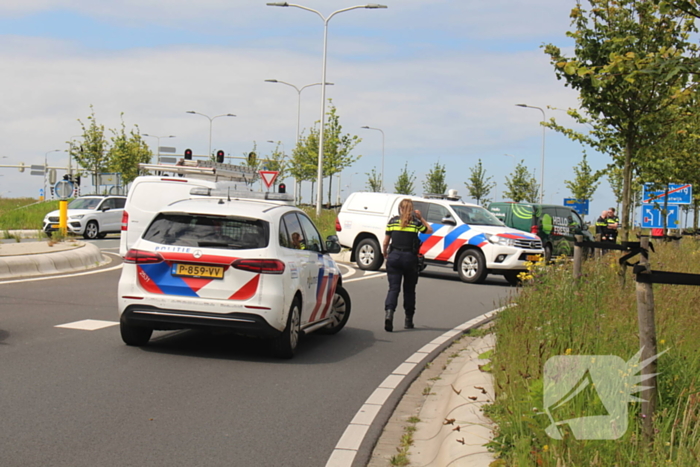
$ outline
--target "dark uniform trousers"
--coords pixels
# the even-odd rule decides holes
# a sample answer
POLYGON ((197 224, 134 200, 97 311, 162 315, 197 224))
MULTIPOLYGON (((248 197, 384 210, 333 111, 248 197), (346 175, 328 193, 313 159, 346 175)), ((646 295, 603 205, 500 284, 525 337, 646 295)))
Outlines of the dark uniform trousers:
POLYGON ((407 317, 413 317, 416 305, 416 286, 418 279, 418 258, 416 254, 410 251, 390 250, 387 260, 386 267, 389 286, 389 290, 385 302, 385 310, 396 310, 399 295, 402 281, 403 281, 403 297, 404 301, 403 306, 407 317))

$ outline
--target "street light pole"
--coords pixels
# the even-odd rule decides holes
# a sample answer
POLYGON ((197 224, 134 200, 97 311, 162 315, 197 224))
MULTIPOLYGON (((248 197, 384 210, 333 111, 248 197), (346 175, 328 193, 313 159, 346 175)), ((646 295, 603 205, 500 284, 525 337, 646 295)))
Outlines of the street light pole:
MULTIPOLYGON (((312 86, 320 85, 323 83, 314 83, 305 85, 300 88, 290 83, 279 80, 273 79, 268 79, 264 82, 285 84, 286 85, 292 87, 296 90, 298 94, 297 117, 297 124, 296 133, 295 148, 298 147, 299 142, 300 130, 300 116, 301 96, 301 92, 306 88, 312 86)), ((294 194, 295 204, 297 201, 297 186, 298 182, 295 176, 294 185, 294 194)), ((327 85, 332 85, 335 83, 324 83, 327 85)))
POLYGON ((524 104, 516 104, 516 106, 535 109, 540 110, 543 116, 542 125, 542 150, 541 163, 540 186, 539 203, 542 204, 543 202, 544 180, 544 171, 545 149, 545 133, 546 127, 543 125, 546 121, 546 116, 544 111, 541 107, 531 106, 524 104))
POLYGON ((211 150, 212 142, 212 128, 213 120, 220 117, 236 117, 236 115, 230 113, 218 115, 213 117, 209 117, 209 116, 198 112, 192 111, 186 111, 186 113, 200 115, 207 118, 210 122, 209 131, 209 148, 208 155, 210 158, 212 154, 211 150))
POLYGON ((375 4, 359 5, 338 10, 332 13, 326 18, 319 12, 311 8, 286 2, 277 2, 273 3, 267 3, 268 6, 294 7, 315 13, 321 18, 324 23, 323 56, 322 62, 321 97, 321 114, 319 134, 319 149, 317 179, 317 192, 316 215, 320 217, 322 204, 322 187, 323 165, 324 137, 325 124, 326 76, 327 50, 327 46, 328 24, 331 18, 337 14, 359 8, 373 9, 388 8, 384 5, 375 4))
POLYGON ((152 135, 144 133, 143 136, 156 138, 158 147, 157 148, 157 163, 160 164, 160 138, 173 138, 176 136, 172 135, 166 136, 162 136, 152 135))
POLYGON ((363 126, 360 128, 364 129, 368 129, 380 131, 382 135, 382 155, 381 176, 381 191, 383 192, 385 191, 384 186, 384 155, 385 141, 385 137, 384 132, 380 129, 367 126, 363 126))

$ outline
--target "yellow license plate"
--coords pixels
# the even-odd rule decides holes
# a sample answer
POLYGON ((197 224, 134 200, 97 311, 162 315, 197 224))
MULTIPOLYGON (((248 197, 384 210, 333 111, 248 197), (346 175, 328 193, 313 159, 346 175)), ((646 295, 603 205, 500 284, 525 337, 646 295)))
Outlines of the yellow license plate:
POLYGON ((223 279, 224 273, 224 268, 219 266, 184 264, 174 264, 172 270, 173 275, 191 277, 223 279))
POLYGON ((526 257, 527 261, 534 262, 536 262, 540 260, 541 259, 541 255, 527 255, 526 257))

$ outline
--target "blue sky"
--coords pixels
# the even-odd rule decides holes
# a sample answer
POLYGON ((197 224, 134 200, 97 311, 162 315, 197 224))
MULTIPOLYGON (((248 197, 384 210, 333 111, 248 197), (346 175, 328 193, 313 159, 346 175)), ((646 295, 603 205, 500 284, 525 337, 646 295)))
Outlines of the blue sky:
MULTIPOLYGON (((216 119, 213 124, 213 148, 240 157, 255 145, 263 156, 275 148, 268 140, 280 141, 289 153, 296 137, 297 91, 287 86, 263 82, 273 78, 300 86, 321 81, 323 22, 313 13, 295 8, 267 7, 264 1, 238 0, 140 0, 91 1, 87 0, 5 0, 0 7, 0 81, 4 92, 0 102, 1 164, 41 164, 46 156, 52 166, 66 166, 67 154, 50 150, 67 148, 67 140, 81 133, 78 119, 85 121, 93 104, 98 123, 117 129, 122 111, 127 128, 137 124, 142 133, 177 136, 160 143, 200 154, 207 152, 209 123, 205 118, 184 113, 191 109, 211 116, 233 112, 238 117, 216 119)), ((499 200, 515 160, 523 160, 539 180, 542 145, 541 112, 514 106, 519 103, 540 107, 566 125, 573 124, 566 114, 548 108, 576 107, 576 95, 557 80, 540 45, 551 42, 564 48, 572 46, 566 37, 572 0, 403 0, 385 3, 388 9, 359 9, 338 14, 329 21, 328 56, 328 96, 337 108, 345 132, 359 135, 363 140, 353 152, 362 158, 341 175, 342 195, 365 188, 366 173, 381 168, 382 140, 379 132, 360 129, 365 125, 382 129, 385 134, 385 185, 391 188, 406 162, 415 175, 418 193, 427 173, 436 162, 446 165, 448 185, 468 198, 464 183, 479 158, 496 183, 499 200)), ((545 157, 545 202, 559 203, 569 195, 563 181, 573 179, 573 168, 581 159, 582 147, 547 129, 545 157)), ((0 197, 38 196, 42 178, 0 167, 0 197)), ((309 128, 320 116, 320 87, 305 88, 301 96, 301 128, 309 128)), ((607 181, 602 182, 591 203, 591 217, 615 202, 607 181)), ((300 3, 326 15, 356 3, 337 0, 311 0, 300 3)), ((588 151, 592 168, 601 170, 610 159, 588 151)), ((155 138, 145 138, 155 148, 155 138)))

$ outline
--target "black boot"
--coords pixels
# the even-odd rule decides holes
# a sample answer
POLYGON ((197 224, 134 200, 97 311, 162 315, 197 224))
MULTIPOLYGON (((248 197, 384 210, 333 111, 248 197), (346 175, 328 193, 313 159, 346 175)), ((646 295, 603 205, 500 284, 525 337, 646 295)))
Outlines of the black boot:
POLYGON ((405 323, 404 328, 407 329, 413 329, 414 327, 413 319, 413 315, 406 315, 405 319, 405 323))
POLYGON ((385 323, 384 327, 386 332, 392 332, 393 330, 393 322, 394 310, 386 310, 385 313, 385 323))

